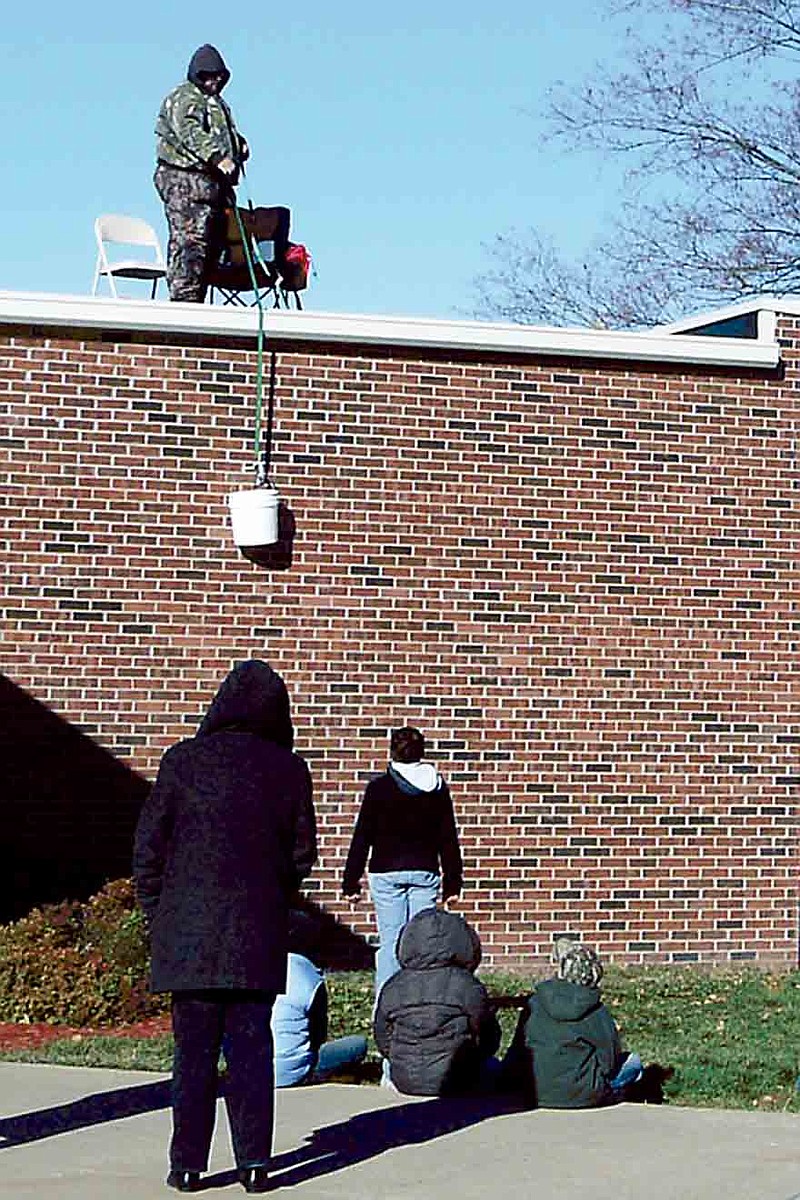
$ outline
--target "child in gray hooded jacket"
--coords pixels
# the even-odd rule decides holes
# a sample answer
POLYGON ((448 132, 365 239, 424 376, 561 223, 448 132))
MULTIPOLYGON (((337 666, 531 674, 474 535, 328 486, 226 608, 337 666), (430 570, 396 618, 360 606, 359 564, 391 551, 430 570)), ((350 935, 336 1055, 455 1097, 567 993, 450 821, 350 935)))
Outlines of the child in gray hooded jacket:
POLYGON ((434 907, 420 912, 406 926, 397 944, 401 969, 382 987, 375 1015, 374 1032, 378 1048, 389 1064, 391 1083, 401 1092, 413 1095, 451 1095, 475 1089, 482 1081, 483 1067, 499 1047, 500 1029, 485 986, 473 975, 481 959, 481 948, 477 933, 461 916, 434 907))

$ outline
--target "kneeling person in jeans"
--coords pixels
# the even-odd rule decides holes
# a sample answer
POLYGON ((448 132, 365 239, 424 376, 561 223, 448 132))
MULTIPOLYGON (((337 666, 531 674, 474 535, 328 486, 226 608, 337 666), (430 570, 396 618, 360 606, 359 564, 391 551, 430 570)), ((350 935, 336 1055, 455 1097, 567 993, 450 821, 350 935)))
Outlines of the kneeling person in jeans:
POLYGON ((277 997, 272 1014, 271 1023, 275 1050, 275 1082, 278 1089, 306 1083, 323 1082, 337 1071, 361 1061, 366 1056, 367 1042, 363 1036, 351 1035, 327 1042, 328 1006, 327 990, 322 973, 312 960, 316 955, 316 941, 313 922, 300 911, 290 913, 287 984, 285 992, 277 997))

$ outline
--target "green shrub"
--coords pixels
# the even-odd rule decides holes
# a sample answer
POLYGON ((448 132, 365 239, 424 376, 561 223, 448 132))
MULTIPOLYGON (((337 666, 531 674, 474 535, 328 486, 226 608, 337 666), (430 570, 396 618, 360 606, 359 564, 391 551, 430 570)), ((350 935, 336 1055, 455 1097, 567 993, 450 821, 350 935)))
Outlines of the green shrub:
POLYGON ((136 907, 132 882, 126 879, 111 882, 86 903, 69 902, 41 907, 12 924, 0 928, 0 1021, 41 1022, 81 1026, 126 1023, 167 1010, 167 998, 148 994, 148 951, 143 918, 136 907))

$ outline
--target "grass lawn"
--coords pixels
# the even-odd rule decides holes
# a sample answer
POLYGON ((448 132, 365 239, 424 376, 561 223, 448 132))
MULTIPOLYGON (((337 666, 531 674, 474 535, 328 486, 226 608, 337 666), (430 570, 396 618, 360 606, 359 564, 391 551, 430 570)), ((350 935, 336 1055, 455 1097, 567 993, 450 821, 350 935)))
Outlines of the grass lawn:
MULTIPOLYGON (((663 968, 609 969, 602 985, 605 1000, 619 1024, 625 1047, 639 1050, 644 1061, 674 1068, 674 1077, 664 1086, 668 1102, 688 1105, 800 1112, 800 1095, 795 1089, 795 1080, 800 1073, 800 974, 771 975, 749 970, 734 971, 663 968)), ((72 1035, 34 1049, 0 1051, 1 1059, 148 1070, 170 1070, 172 1045, 169 1035, 144 1038, 72 1035)), ((370 1035, 372 999, 372 975, 360 972, 328 976, 331 1037, 358 1032, 370 1035)), ((523 993, 533 985, 530 979, 507 974, 485 973, 481 977, 492 994, 523 993)), ((506 1047, 516 1022, 516 1012, 500 1012, 506 1047)), ((370 1055, 377 1058, 372 1041, 370 1055)))

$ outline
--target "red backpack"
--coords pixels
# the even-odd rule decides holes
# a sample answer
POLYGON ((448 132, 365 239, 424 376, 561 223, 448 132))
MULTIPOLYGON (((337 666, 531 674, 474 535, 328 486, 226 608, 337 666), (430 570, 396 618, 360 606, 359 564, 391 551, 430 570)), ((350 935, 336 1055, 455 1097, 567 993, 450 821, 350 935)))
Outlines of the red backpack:
POLYGON ((283 290, 293 292, 303 291, 307 286, 312 262, 310 254, 304 245, 289 242, 283 258, 283 262, 279 268, 281 276, 283 290))

